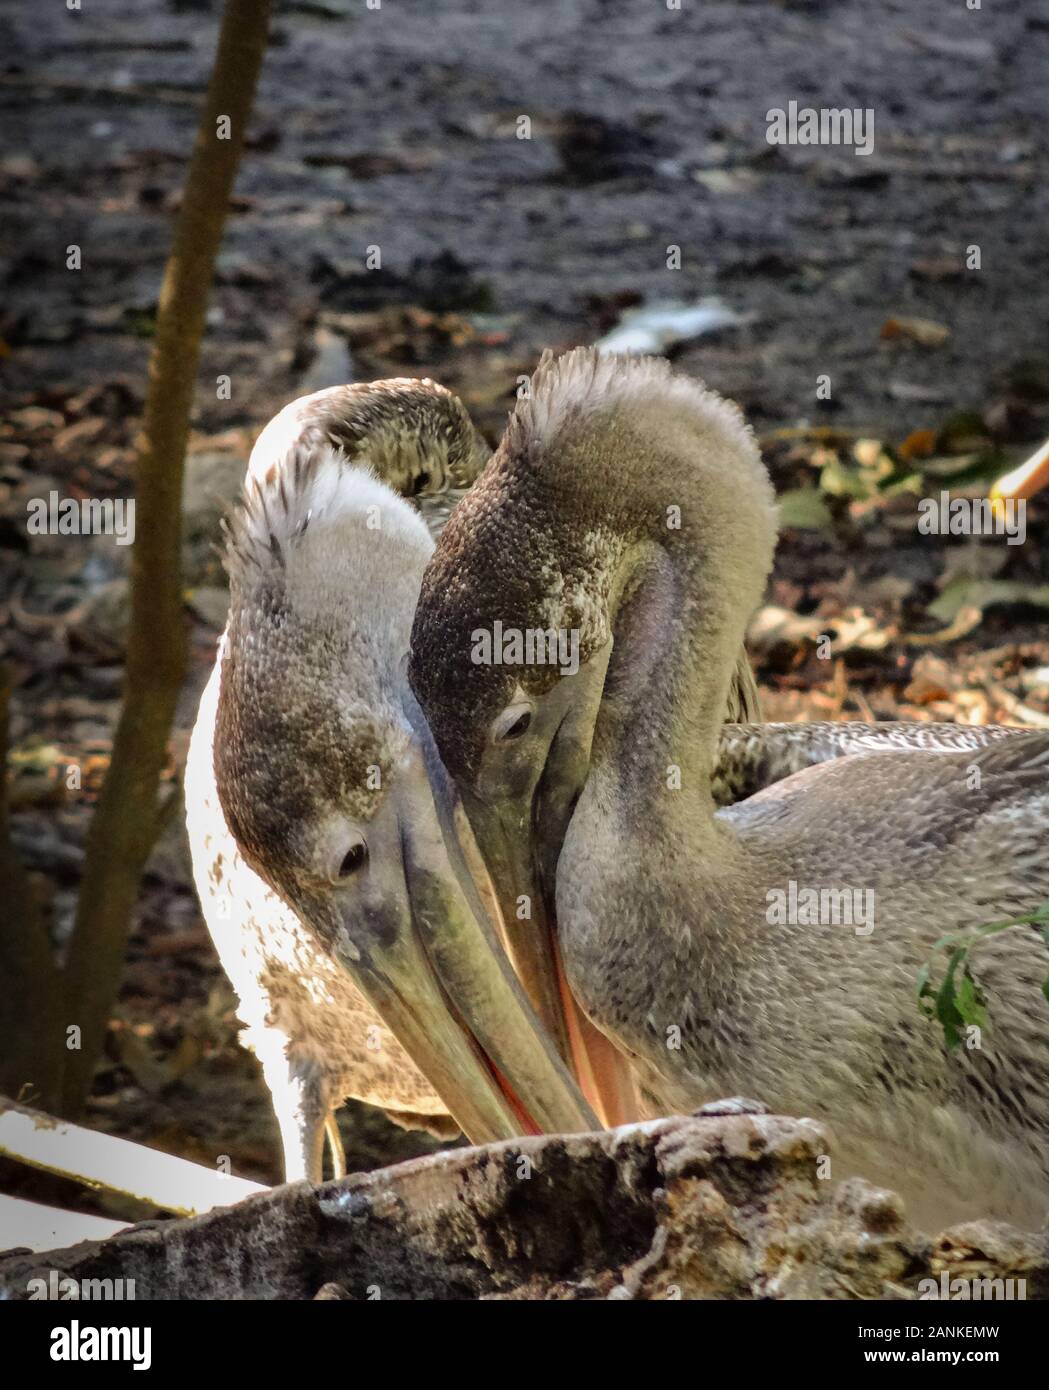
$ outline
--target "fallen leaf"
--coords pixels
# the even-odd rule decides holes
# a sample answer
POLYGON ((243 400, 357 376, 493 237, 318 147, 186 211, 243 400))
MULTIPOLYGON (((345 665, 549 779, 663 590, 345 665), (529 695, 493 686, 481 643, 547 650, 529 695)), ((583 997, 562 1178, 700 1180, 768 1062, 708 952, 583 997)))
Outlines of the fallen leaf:
POLYGON ((900 445, 898 452, 904 459, 921 458, 928 458, 934 453, 937 443, 938 435, 937 431, 930 429, 920 429, 912 432, 900 445))
POLYGON ((873 651, 883 651, 895 635, 895 626, 883 627, 873 617, 855 606, 830 621, 829 625, 834 634, 831 644, 831 653, 838 655, 852 650, 873 651))
POLYGON ((904 699, 917 704, 924 705, 937 701, 949 699, 957 681, 946 661, 930 653, 925 653, 917 661, 913 669, 911 681, 904 691, 904 699))
POLYGON ((805 530, 816 530, 829 529, 833 524, 833 519, 826 502, 819 489, 812 487, 806 487, 786 491, 778 496, 779 516, 781 527, 805 530))
POLYGON ((941 387, 890 379, 887 386, 887 394, 891 399, 913 403, 926 404, 942 404, 950 400, 950 396, 948 391, 941 387))
POLYGON ((926 611, 940 622, 951 623, 964 608, 975 608, 982 614, 987 608, 997 605, 1013 605, 1020 604, 1049 609, 1049 585, 1028 585, 1014 581, 961 579, 948 584, 926 611))
POLYGON ((879 334, 882 339, 908 338, 924 346, 931 347, 940 347, 950 338, 950 330, 947 326, 932 320, 916 317, 890 317, 883 324, 879 334))
POLYGON ((796 645, 806 639, 815 640, 827 630, 825 624, 816 617, 800 615, 777 605, 765 605, 754 615, 747 632, 747 644, 756 652, 769 652, 781 644, 796 645))

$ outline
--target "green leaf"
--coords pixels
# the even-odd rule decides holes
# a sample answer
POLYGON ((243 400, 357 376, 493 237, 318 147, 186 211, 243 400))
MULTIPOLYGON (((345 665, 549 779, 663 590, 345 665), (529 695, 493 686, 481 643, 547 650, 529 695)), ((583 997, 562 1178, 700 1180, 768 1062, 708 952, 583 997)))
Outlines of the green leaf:
MULTIPOLYGON (((935 942, 928 958, 916 973, 917 1006, 925 1017, 938 1019, 943 1029, 945 1042, 949 1049, 961 1044, 964 1028, 974 1026, 984 1029, 988 1026, 986 1002, 969 968, 969 954, 984 939, 1001 931, 1022 926, 1033 926, 1039 929, 1044 943, 1049 950, 1049 899, 1028 916, 985 924, 974 930, 945 934, 935 942), (948 955, 943 979, 937 988, 932 983, 934 958, 938 951, 945 951, 948 955)), ((1040 988, 1049 1003, 1049 975, 1040 988)))
POLYGON ((833 517, 820 491, 814 487, 805 487, 786 491, 777 497, 780 524, 782 528, 809 530, 819 530, 832 529, 833 517))
POLYGON ((957 991, 955 981, 956 972, 966 953, 965 948, 960 947, 953 950, 948 961, 946 973, 936 998, 936 1013, 943 1029, 947 1046, 952 1049, 958 1046, 962 1040, 961 1028, 965 1023, 957 1004, 957 991))
POLYGON ((987 1024, 987 1018, 982 999, 966 962, 957 991, 956 1003, 958 1011, 965 1025, 985 1028, 987 1024))
POLYGON ((1023 605, 1031 607, 1049 607, 1049 585, 1030 585, 1019 581, 974 579, 962 577, 947 584, 940 594, 927 608, 928 614, 939 622, 947 624, 953 621, 963 607, 975 607, 982 612, 996 605, 1023 605))

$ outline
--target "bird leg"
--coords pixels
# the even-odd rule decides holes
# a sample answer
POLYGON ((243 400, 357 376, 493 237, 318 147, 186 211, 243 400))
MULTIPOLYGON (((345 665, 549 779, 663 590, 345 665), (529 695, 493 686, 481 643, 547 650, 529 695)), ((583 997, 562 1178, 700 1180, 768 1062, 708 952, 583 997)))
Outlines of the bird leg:
POLYGON ((334 1109, 330 1109, 328 1113, 324 1124, 331 1160, 333 1179, 340 1179, 346 1176, 346 1156, 339 1131, 334 1109))

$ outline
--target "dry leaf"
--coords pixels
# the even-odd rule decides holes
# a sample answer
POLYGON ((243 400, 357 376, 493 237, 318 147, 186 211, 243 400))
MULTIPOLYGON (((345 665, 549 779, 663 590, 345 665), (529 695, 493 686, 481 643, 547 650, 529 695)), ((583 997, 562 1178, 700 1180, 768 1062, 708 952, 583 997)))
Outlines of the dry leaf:
POLYGON ((937 431, 929 429, 919 429, 911 433, 901 444, 898 451, 901 457, 905 459, 918 458, 928 458, 934 453, 937 443, 938 435, 937 431))
POLYGON ((880 333, 881 339, 890 339, 905 337, 927 347, 940 347, 950 338, 950 330, 947 326, 932 320, 916 317, 891 317, 883 323, 880 333))

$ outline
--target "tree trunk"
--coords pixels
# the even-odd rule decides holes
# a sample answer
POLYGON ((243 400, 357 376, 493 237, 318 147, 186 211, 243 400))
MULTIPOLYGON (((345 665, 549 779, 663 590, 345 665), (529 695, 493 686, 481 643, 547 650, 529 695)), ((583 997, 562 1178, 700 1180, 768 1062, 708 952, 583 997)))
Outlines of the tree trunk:
POLYGON ((207 304, 216 259, 267 40, 270 0, 226 0, 216 57, 161 292, 136 480, 136 537, 131 560, 131 610, 123 710, 115 736, 110 767, 88 834, 84 874, 65 974, 65 1022, 80 1028, 80 1050, 66 1052, 62 1098, 63 1114, 76 1115, 88 1093, 119 984, 140 878, 157 830, 157 791, 186 662, 180 567, 181 501, 184 457, 207 304))

